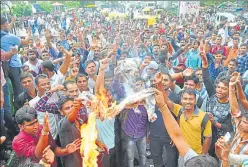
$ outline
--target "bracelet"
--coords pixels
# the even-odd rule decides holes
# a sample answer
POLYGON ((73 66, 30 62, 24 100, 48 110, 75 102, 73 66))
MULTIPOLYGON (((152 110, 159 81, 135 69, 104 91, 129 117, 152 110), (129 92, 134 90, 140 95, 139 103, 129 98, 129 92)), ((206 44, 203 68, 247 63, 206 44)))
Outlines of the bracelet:
POLYGON ((42 130, 42 135, 49 135, 49 132, 44 132, 44 130, 42 130))
POLYGON ((160 113, 161 112, 166 108, 166 104, 165 104, 160 108, 159 109, 160 113))

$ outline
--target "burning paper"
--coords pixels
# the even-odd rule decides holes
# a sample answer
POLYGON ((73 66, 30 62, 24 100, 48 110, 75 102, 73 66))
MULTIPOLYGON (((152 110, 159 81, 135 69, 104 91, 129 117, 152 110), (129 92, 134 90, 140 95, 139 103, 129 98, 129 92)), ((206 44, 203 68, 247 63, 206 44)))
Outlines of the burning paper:
POLYGON ((80 152, 83 158, 83 167, 97 167, 97 157, 99 154, 99 152, 97 150, 97 145, 95 144, 96 142, 97 137, 96 120, 96 114, 93 112, 92 111, 89 115, 88 122, 87 124, 83 124, 81 127, 81 134, 82 140, 81 145, 80 152))

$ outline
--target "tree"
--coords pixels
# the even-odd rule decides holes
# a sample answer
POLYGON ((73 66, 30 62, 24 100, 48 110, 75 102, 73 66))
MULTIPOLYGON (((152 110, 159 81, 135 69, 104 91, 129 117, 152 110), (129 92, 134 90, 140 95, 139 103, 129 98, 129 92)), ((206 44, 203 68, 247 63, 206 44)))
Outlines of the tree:
POLYGON ((64 4, 67 9, 76 8, 80 8, 81 4, 80 5, 80 1, 61 1, 60 3, 64 4))
POLYGON ((52 11, 52 2, 40 1, 38 3, 40 6, 41 10, 45 11, 47 13, 51 13, 52 11))
POLYGON ((31 16, 32 12, 32 6, 29 4, 24 3, 20 1, 20 3, 18 4, 13 5, 12 8, 13 14, 18 17, 25 16, 31 16))

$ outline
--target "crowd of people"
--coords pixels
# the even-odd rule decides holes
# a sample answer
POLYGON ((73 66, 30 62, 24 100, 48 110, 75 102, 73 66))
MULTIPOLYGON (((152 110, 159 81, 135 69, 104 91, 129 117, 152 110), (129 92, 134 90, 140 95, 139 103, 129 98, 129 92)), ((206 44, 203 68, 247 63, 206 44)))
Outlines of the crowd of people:
POLYGON ((229 22, 225 21, 217 25, 205 16, 213 13, 188 14, 178 17, 173 16, 162 13, 160 18, 151 24, 146 19, 138 20, 133 18, 133 14, 126 18, 106 19, 105 15, 98 11, 90 12, 84 11, 78 15, 77 11, 60 15, 39 15, 31 18, 22 25, 26 28, 26 37, 19 37, 9 32, 16 22, 13 16, 10 23, 5 17, 1 17, 1 123, 0 158, 3 166, 40 166, 81 167, 85 156, 80 153, 81 140, 80 127, 88 123, 89 116, 94 110, 91 102, 91 111, 87 106, 82 97, 94 96, 106 108, 113 108, 132 95, 147 90, 152 90, 152 96, 137 100, 125 105, 123 110, 109 117, 102 116, 101 112, 96 114, 96 127, 98 136, 95 143, 98 147, 97 166, 102 167, 128 167, 153 165, 157 167, 223 167, 247 165, 248 157, 248 40, 247 21, 243 18, 237 18, 236 25, 231 26, 229 22))

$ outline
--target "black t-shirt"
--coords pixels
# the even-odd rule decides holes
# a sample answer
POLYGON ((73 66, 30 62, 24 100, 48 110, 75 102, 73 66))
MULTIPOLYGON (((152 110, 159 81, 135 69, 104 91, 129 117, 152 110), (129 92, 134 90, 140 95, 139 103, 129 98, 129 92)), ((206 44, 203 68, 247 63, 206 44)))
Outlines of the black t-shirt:
MULTIPOLYGON (((25 103, 33 99, 28 93, 29 92, 25 91, 21 93, 17 98, 15 104, 16 104, 15 109, 16 107, 16 111, 21 108, 24 104, 25 103)), ((37 92, 36 93, 37 95, 37 92)))

